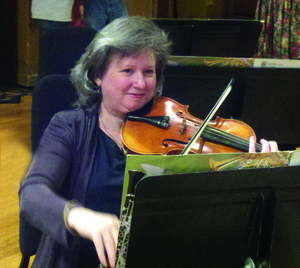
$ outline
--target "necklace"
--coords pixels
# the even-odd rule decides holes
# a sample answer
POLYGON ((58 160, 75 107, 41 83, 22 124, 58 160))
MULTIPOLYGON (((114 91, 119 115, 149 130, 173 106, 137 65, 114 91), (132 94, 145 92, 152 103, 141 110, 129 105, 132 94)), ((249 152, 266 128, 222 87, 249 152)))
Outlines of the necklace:
POLYGON ((102 119, 101 113, 99 116, 101 124, 103 125, 105 131, 104 132, 116 143, 120 150, 124 151, 123 143, 120 143, 116 141, 107 129, 102 119))

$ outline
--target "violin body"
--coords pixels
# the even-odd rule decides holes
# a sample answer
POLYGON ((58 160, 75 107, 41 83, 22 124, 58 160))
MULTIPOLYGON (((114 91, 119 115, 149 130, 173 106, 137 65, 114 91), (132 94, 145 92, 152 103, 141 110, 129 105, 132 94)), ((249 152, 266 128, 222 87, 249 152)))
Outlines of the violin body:
MULTIPOLYGON (((188 106, 184 106, 173 100, 165 97, 154 97, 153 102, 153 106, 150 112, 144 117, 142 121, 128 118, 124 124, 122 130, 122 139, 128 153, 143 154, 160 154, 162 155, 179 154, 190 140, 203 121, 189 114, 188 110, 188 106), (159 121, 153 124, 144 121, 144 118, 159 121)), ((251 128, 241 121, 230 119, 222 119, 218 118, 209 122, 207 129, 199 139, 195 141, 189 153, 223 153, 248 151, 248 141, 251 136, 256 136, 251 128), (246 143, 242 148, 231 144, 231 140, 239 139, 246 143), (229 146, 227 142, 223 143, 229 134, 229 146), (214 137, 218 137, 216 142, 214 137)))

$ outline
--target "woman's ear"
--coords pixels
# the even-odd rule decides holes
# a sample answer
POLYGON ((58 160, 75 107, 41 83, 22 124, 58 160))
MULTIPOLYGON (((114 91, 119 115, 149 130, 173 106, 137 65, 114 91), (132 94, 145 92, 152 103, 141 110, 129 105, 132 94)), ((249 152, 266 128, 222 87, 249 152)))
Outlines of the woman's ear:
POLYGON ((101 82, 102 82, 100 78, 96 78, 95 81, 95 82, 98 86, 99 88, 101 86, 101 82))

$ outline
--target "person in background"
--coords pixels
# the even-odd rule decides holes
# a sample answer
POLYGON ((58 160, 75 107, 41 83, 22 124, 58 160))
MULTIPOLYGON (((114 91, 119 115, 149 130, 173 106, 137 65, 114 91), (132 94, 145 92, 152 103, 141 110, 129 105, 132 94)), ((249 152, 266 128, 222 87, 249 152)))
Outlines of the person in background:
POLYGON ((50 28, 56 27, 71 26, 72 16, 72 9, 74 0, 31 0, 31 10, 32 18, 38 29, 39 29, 40 35, 43 35, 46 30, 50 28))
POLYGON ((127 9, 124 0, 83 0, 83 6, 84 26, 93 28, 98 31, 103 28, 103 27, 117 18, 125 17, 129 16, 128 15, 127 9))
MULTIPOLYGON (((163 82, 163 71, 168 59, 171 45, 167 35, 149 19, 138 17, 126 17, 115 20, 99 31, 71 73, 71 77, 78 94, 77 109, 59 112, 52 119, 44 134, 25 178, 21 183, 19 194, 20 202, 20 214, 43 233, 42 239, 32 267, 54 268, 70 268, 97 267, 100 263, 105 267, 114 267, 117 242, 126 157, 121 137, 121 128, 128 113, 140 113, 151 105, 153 97, 161 94, 163 82)), ((278 150, 275 142, 263 141, 263 152, 278 150)), ((250 143, 250 151, 254 150, 254 139, 250 143)))

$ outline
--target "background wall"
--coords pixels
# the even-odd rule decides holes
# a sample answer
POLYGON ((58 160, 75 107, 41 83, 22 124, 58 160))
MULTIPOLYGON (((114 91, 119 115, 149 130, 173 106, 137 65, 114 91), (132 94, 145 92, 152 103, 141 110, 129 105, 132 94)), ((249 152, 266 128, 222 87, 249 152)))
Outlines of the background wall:
POLYGON ((257 1, 258 0, 198 0, 170 0, 177 4, 177 18, 201 18, 224 19, 241 19, 239 18, 248 19, 252 19, 254 18, 257 1))
POLYGON ((12 0, 8 1, 4 1, 1 3, 2 9, 2 13, 0 17, 0 25, 1 23, 0 32, 1 39, 0 46, 0 79, 5 82, 10 81, 16 81, 17 71, 18 65, 17 60, 18 62, 18 54, 17 56, 18 46, 17 44, 18 40, 18 11, 17 13, 18 7, 18 0, 12 0))
POLYGON ((1 84, 5 83, 14 84, 19 83, 17 84, 28 86, 33 86, 37 77, 38 57, 38 33, 32 26, 30 16, 30 0, 10 0, 8 1, 3 1, 2 5, 1 23, 0 34, 1 38, 0 47, 0 80, 1 84))
POLYGON ((39 41, 38 43, 39 35, 37 29, 33 23, 31 16, 31 10, 30 1, 26 0, 19 0, 18 11, 18 70, 17 83, 21 85, 30 86, 34 85, 37 77, 38 69, 38 61, 39 57, 38 53, 39 47, 39 41))

